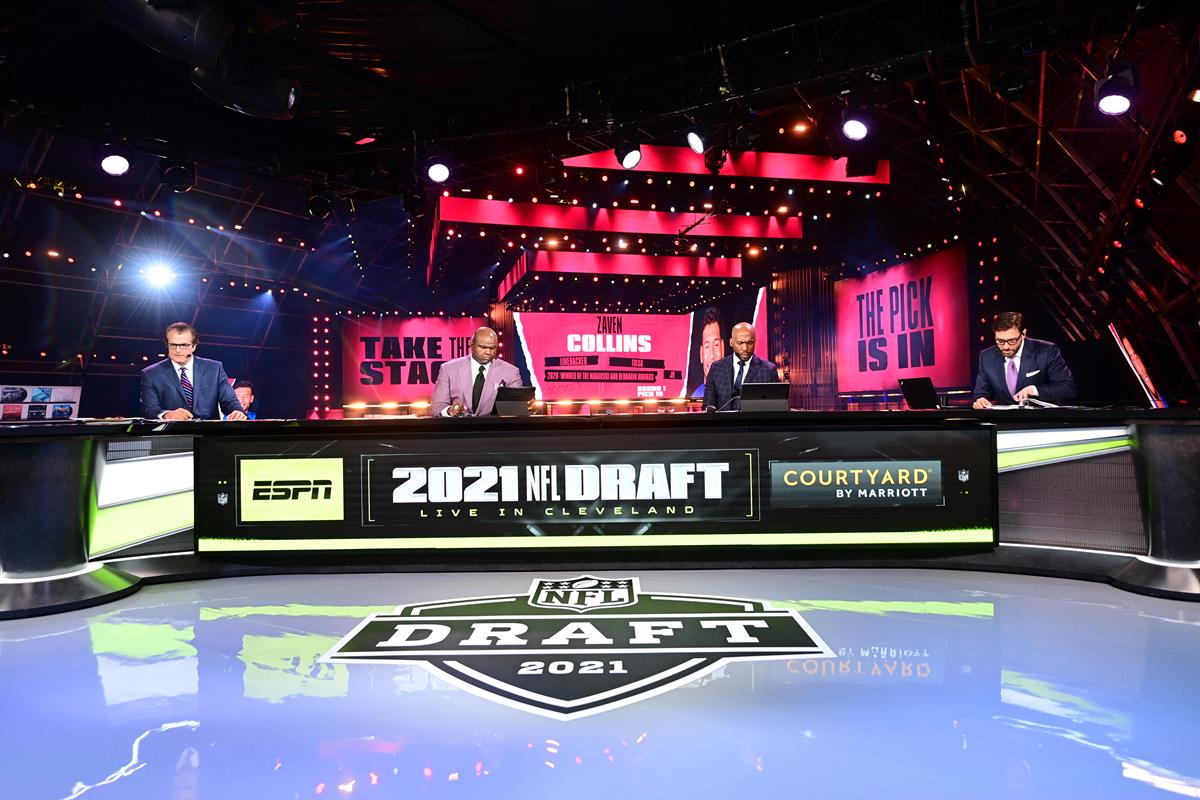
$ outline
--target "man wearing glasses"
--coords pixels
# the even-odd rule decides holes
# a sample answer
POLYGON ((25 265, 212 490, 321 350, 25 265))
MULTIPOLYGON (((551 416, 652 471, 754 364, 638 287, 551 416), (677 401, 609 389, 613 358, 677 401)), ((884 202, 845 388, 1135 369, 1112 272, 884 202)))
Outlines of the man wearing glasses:
POLYGON ((1076 396, 1075 381, 1057 346, 1050 342, 1027 337, 1023 315, 1018 312, 1001 312, 992 324, 996 345, 980 352, 977 380, 973 393, 973 409, 984 409, 996 405, 1018 405, 1033 397, 1056 405, 1072 401, 1076 396))
POLYGON ((141 374, 142 417, 153 419, 178 420, 201 419, 220 419, 218 409, 226 414, 229 420, 243 420, 247 418, 220 362, 193 356, 199 339, 195 328, 188 323, 175 322, 165 329, 166 346, 168 358, 144 369, 141 374))

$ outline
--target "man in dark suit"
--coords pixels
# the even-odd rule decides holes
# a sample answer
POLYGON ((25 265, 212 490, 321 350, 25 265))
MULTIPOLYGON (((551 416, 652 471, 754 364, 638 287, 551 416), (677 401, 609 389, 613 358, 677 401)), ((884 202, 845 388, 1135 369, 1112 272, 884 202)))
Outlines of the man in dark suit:
POLYGON ((741 388, 744 383, 778 383, 779 379, 775 366, 769 362, 754 355, 756 341, 755 330, 749 323, 743 322, 734 326, 729 341, 733 353, 711 364, 704 387, 703 406, 706 410, 740 410, 740 400, 741 388))
POLYGON ((1059 404, 1071 401, 1076 397, 1076 386, 1071 372, 1065 362, 1057 345, 1050 342, 1027 337, 1023 315, 1018 312, 1001 312, 992 324, 996 345, 980 352, 977 378, 973 394, 973 408, 984 409, 996 405, 1017 405, 1033 397, 1049 403, 1059 404))
POLYGON ((518 388, 523 386, 517 367, 497 357, 498 349, 498 336, 492 328, 482 327, 475 331, 471 341, 471 355, 444 362, 437 378, 431 405, 431 416, 481 416, 493 414, 498 390, 501 386, 518 388))
POLYGON ((141 370, 141 392, 142 414, 145 418, 173 420, 204 419, 219 419, 218 408, 230 420, 246 420, 246 415, 230 384, 223 365, 218 361, 195 357, 194 353, 199 338, 194 327, 188 323, 176 322, 168 326, 165 331, 168 358, 141 370))

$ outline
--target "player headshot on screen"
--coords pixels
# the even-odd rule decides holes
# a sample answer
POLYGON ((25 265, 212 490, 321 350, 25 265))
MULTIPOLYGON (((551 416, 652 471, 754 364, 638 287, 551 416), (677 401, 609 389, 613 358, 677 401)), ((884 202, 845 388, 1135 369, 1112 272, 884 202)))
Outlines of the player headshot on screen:
POLYGON ((1077 396, 1075 381, 1057 345, 1050 342, 1027 337, 1022 313, 1005 311, 999 314, 992 324, 996 344, 980 352, 977 380, 973 392, 973 409, 985 409, 995 405, 1016 405, 1035 397, 1049 403, 1058 404, 1072 400, 1077 396))
POLYGON ((233 385, 234 394, 236 395, 241 405, 242 410, 246 413, 248 419, 255 419, 257 413, 250 408, 254 402, 254 390, 253 383, 248 380, 236 380, 233 385))
POLYGON ((513 365, 498 358, 498 337, 492 328, 482 327, 475 331, 471 341, 471 355, 445 362, 439 372, 431 404, 431 416, 481 416, 494 413, 494 406, 498 387, 522 387, 519 370, 513 365))
POLYGON ((715 307, 709 306, 703 313, 701 325, 700 359, 702 367, 702 378, 692 397, 702 397, 704 388, 712 364, 724 357, 724 343, 721 330, 721 319, 719 310, 715 307))
POLYGON ((247 418, 241 404, 232 387, 221 362, 194 356, 199 341, 196 329, 190 323, 176 322, 168 326, 165 331, 167 358, 141 370, 141 394, 142 414, 144 418, 173 420, 204 419, 219 419, 222 412, 228 420, 239 421, 247 418))

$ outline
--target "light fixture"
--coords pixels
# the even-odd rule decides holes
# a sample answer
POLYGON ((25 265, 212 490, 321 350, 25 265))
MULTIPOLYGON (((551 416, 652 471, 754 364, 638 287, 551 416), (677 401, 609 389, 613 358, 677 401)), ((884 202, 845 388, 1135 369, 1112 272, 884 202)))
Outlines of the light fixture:
POLYGON ((863 141, 870 133, 869 118, 865 110, 858 108, 853 109, 846 109, 843 114, 842 123, 842 132, 845 137, 853 141, 863 141))
POLYGON ((712 143, 712 133, 711 126, 706 122, 702 120, 698 120, 688 128, 686 135, 686 141, 689 148, 697 154, 703 154, 712 143))
POLYGON ((614 153, 619 164, 625 169, 635 169, 642 159, 642 153, 638 139, 632 131, 625 131, 619 136, 614 153))
POLYGON ((332 213, 334 206, 334 200, 330 195, 323 191, 319 191, 309 195, 306 199, 306 204, 308 212, 314 219, 324 219, 332 213))
POLYGON ((449 179, 451 172, 450 160, 446 155, 440 152, 431 152, 423 159, 421 172, 429 180, 435 183, 443 183, 449 179))
POLYGON ((105 173, 114 176, 121 176, 129 171, 131 164, 131 154, 128 147, 119 143, 107 143, 101 148, 100 157, 100 166, 105 173))
POLYGON ((146 270, 146 278, 149 284, 155 288, 164 288, 174 281, 175 275, 171 269, 166 265, 160 262, 152 265, 146 270))
POLYGON ((184 193, 192 189, 195 182, 196 168, 194 162, 178 159, 166 158, 159 164, 160 181, 174 192, 179 193, 184 193))
POLYGON ((1132 67, 1114 65, 1103 80, 1097 82, 1094 87, 1094 98, 1097 109, 1106 115, 1117 116, 1125 113, 1130 109, 1132 101, 1137 92, 1136 77, 1132 67))

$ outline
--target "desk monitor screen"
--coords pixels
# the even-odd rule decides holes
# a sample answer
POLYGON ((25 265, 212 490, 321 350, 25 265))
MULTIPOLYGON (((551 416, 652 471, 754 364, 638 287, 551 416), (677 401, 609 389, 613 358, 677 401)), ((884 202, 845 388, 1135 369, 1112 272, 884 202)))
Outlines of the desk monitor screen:
POLYGON ((931 378, 927 377, 899 378, 900 387, 909 409, 917 410, 934 409, 940 408, 940 402, 935 388, 931 378))
POLYGON ((531 387, 514 387, 502 386, 497 389, 495 406, 496 413, 501 416, 514 417, 527 416, 531 414, 530 404, 535 395, 535 389, 531 387))
POLYGON ((745 411, 760 411, 777 412, 790 410, 788 405, 790 384, 786 383, 744 383, 741 389, 740 410, 745 411))

